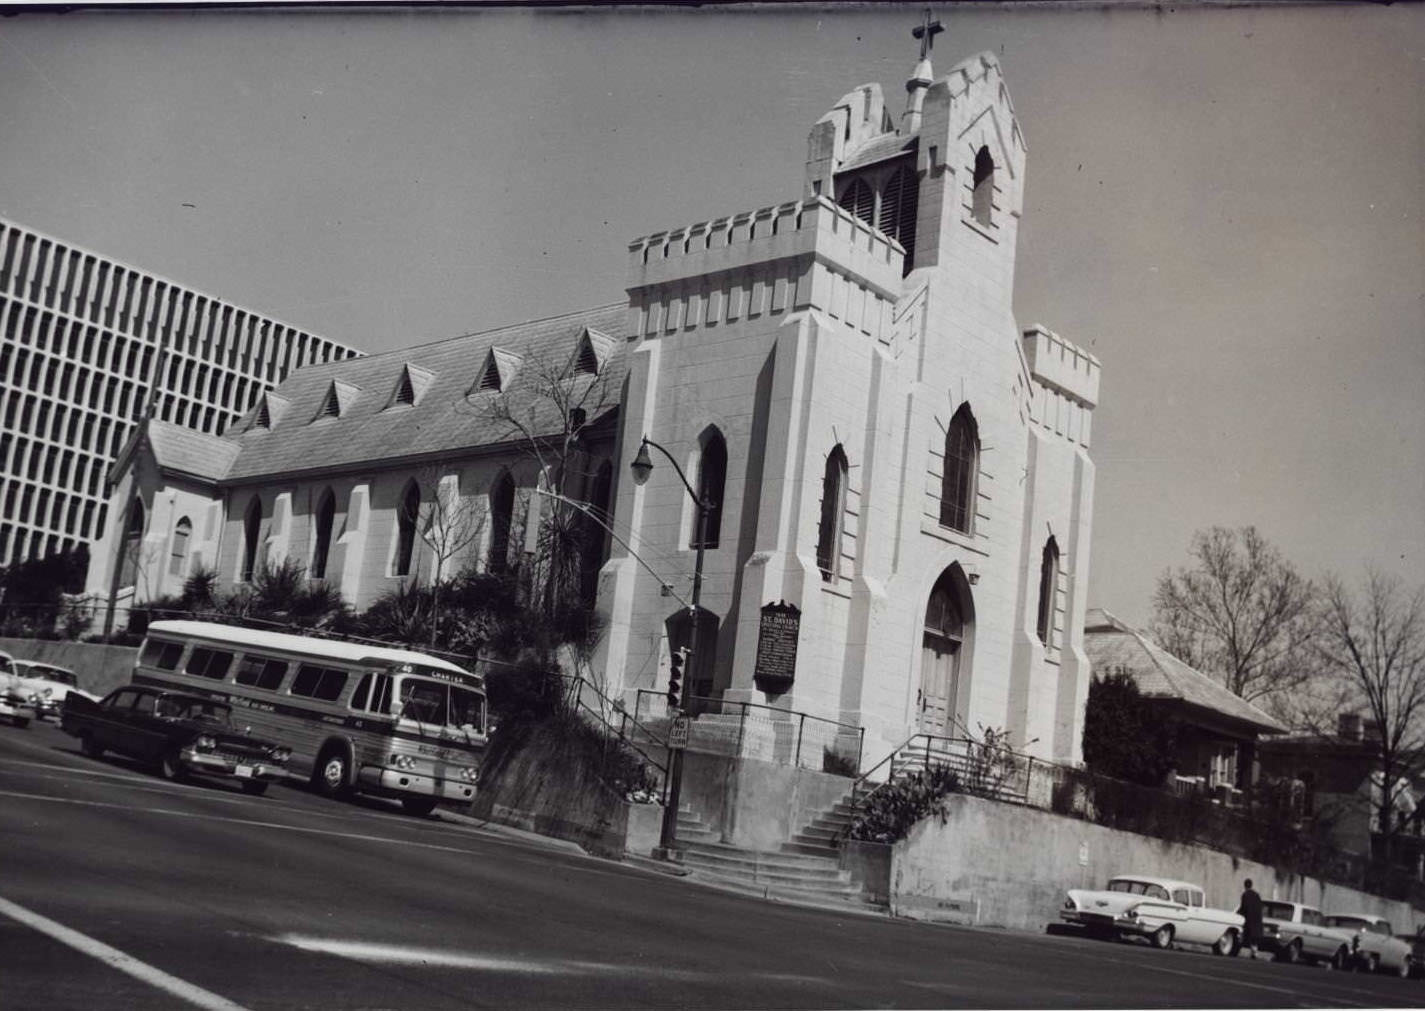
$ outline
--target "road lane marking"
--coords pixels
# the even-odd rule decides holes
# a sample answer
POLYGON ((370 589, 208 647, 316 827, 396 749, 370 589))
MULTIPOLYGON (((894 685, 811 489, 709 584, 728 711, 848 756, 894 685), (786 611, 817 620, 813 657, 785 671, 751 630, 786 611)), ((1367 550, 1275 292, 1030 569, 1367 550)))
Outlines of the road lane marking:
POLYGON ((213 1011, 247 1011, 244 1007, 221 996, 168 974, 121 951, 0 897, 0 913, 158 989, 163 990, 195 1006, 213 1011))
POLYGON ((4 790, 0 790, 0 796, 82 806, 166 815, 176 817, 266 828, 353 840, 386 843, 474 856, 476 850, 401 839, 293 825, 152 807, 137 807, 133 805, 71 798, 66 798, 4 790))

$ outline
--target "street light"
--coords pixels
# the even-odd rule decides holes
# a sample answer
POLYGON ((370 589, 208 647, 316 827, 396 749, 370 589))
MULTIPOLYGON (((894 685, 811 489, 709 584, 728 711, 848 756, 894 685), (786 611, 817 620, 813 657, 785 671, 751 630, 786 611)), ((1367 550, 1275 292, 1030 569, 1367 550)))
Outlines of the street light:
MULTIPOLYGON (((630 465, 636 483, 643 486, 653 470, 653 462, 648 451, 650 447, 659 450, 673 466, 694 504, 697 512, 695 547, 696 553, 691 599, 688 608, 691 626, 686 657, 698 658, 700 617, 699 610, 707 516, 713 504, 698 493, 689 482, 674 457, 663 446, 644 436, 636 456, 630 465)), ((669 795, 663 818, 659 849, 663 859, 671 859, 676 848, 677 814, 680 798, 684 748, 673 749, 669 772, 669 795)), ((691 671, 690 666, 685 676, 685 683, 691 688, 691 671)), ((680 705, 678 715, 682 715, 686 708, 680 705)), ((686 699, 687 693, 685 689, 680 702, 686 699)))

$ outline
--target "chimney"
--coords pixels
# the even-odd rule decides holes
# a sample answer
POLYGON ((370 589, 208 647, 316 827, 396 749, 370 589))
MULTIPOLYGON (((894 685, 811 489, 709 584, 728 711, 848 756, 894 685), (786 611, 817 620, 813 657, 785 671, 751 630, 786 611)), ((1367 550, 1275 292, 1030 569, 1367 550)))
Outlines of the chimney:
POLYGON ((1338 737, 1344 740, 1358 742, 1362 740, 1362 722, 1360 714, 1350 713, 1339 713, 1338 718, 1338 737))

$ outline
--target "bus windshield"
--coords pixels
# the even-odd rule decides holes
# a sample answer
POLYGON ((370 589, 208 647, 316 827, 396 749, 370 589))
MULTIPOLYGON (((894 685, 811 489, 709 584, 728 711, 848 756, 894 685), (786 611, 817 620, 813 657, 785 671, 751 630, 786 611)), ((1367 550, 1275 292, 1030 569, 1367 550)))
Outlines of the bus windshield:
POLYGON ((402 680, 399 688, 397 713, 405 717, 419 722, 483 733, 484 698, 480 694, 462 687, 440 682, 408 677, 402 680))

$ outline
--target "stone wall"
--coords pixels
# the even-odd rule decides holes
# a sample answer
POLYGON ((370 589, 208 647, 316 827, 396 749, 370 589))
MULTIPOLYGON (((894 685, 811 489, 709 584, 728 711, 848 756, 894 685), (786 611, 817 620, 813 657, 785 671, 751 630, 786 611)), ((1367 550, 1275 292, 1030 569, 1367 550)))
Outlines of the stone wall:
POLYGON ((928 817, 893 849, 887 886, 895 915, 1036 930, 1058 921, 1057 913, 1068 888, 1101 888, 1113 874, 1135 873, 1173 877, 1201 884, 1211 905, 1235 910, 1245 878, 1251 878, 1262 897, 1303 902, 1328 911, 1373 913, 1387 917, 1397 931, 1414 930, 1425 915, 1402 903, 1290 873, 1203 847, 1171 843, 1029 808, 958 795, 948 798, 946 821, 928 817))
POLYGON ((34 660, 73 670, 78 676, 79 688, 102 696, 115 687, 129 682, 137 657, 138 647, 33 639, 0 638, 0 649, 18 659, 34 660))

